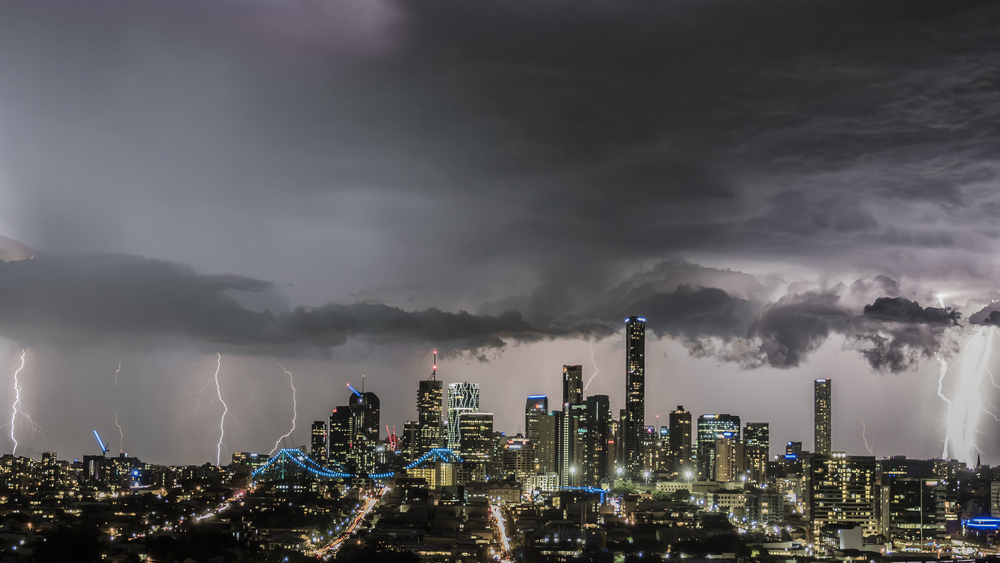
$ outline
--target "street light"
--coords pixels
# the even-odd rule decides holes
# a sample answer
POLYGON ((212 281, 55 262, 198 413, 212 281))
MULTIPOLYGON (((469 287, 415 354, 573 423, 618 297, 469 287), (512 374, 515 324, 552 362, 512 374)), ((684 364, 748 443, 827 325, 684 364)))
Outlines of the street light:
POLYGON ((571 482, 571 486, 575 486, 575 474, 577 470, 578 469, 574 466, 570 466, 571 482))
POLYGON ((648 486, 648 480, 650 472, 647 470, 648 471, 644 471, 643 476, 644 474, 645 482, 646 486, 648 486))

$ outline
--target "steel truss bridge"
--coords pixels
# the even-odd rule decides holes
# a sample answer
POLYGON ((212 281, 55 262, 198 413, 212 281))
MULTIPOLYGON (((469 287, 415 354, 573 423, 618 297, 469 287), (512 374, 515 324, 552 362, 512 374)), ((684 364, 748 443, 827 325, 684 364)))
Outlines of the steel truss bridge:
MULTIPOLYGON (((324 467, 316 462, 299 449, 288 448, 280 450, 265 463, 251 473, 251 477, 254 481, 269 479, 284 479, 288 477, 305 473, 323 479, 348 479, 356 477, 366 477, 377 480, 391 479, 395 476, 395 472, 364 474, 347 473, 341 466, 324 467)), ((444 448, 434 448, 413 462, 405 466, 405 469, 413 469, 432 463, 440 462, 449 463, 462 463, 462 459, 450 449, 444 448)))

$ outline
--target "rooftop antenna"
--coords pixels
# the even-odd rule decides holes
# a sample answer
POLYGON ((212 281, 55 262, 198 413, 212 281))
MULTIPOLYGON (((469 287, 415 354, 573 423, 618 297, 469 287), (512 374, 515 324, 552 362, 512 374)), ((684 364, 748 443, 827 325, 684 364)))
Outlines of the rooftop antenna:
POLYGON ((363 373, 362 378, 362 395, 364 394, 365 384, 365 376, 363 373))
POLYGON ((429 379, 432 380, 436 380, 436 375, 437 361, 436 363, 437 350, 433 350, 433 358, 432 373, 429 379))

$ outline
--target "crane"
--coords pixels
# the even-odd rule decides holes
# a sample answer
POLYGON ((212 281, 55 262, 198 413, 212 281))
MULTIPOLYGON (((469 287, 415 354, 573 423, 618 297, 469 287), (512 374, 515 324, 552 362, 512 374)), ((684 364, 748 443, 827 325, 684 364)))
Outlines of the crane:
POLYGON ((109 444, 104 443, 96 429, 93 432, 96 439, 102 452, 102 456, 106 456, 108 449, 109 444))

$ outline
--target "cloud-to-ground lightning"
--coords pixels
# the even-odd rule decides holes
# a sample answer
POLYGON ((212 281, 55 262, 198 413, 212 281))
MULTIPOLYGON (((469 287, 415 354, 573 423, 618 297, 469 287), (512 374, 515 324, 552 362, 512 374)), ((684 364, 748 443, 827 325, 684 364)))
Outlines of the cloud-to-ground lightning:
POLYGON ((115 412, 115 423, 120 433, 120 452, 123 452, 123 430, 121 426, 118 421, 118 414, 119 413, 115 412))
POLYGON ((14 372, 14 380, 15 400, 12 406, 12 415, 10 424, 11 428, 10 436, 13 443, 12 455, 16 453, 18 442, 15 437, 15 424, 18 417, 19 416, 27 421, 31 430, 35 432, 41 433, 41 429, 32 419, 21 403, 21 399, 20 395, 21 389, 18 379, 18 373, 24 369, 25 361, 26 349, 21 349, 20 365, 14 372))
MULTIPOLYGON (((952 402, 943 392, 943 382, 948 370, 948 364, 940 355, 936 354, 935 359, 939 362, 940 368, 937 386, 937 395, 947 404, 947 408, 945 418, 946 422, 951 421, 952 402)), ((946 428, 946 434, 943 446, 942 459, 946 460, 949 459, 949 444, 951 440, 951 432, 950 428, 946 428)))
POLYGON ((216 465, 219 466, 221 459, 221 449, 223 444, 224 434, 224 424, 225 418, 228 413, 228 407, 222 397, 221 388, 218 377, 221 366, 221 353, 218 353, 217 368, 214 377, 216 387, 219 400, 224 405, 224 411, 220 420, 220 435, 217 447, 217 460, 216 465))
POLYGON ((938 394, 948 405, 946 417, 946 434, 942 457, 947 460, 950 454, 971 467, 975 464, 977 455, 980 451, 975 442, 979 418, 984 412, 998 418, 996 413, 991 413, 984 404, 985 376, 989 372, 989 363, 996 353, 993 348, 994 335, 998 332, 997 327, 982 327, 967 343, 963 351, 963 357, 957 374, 958 378, 950 398, 946 397, 941 388, 948 366, 939 356, 942 369, 939 377, 938 394))
POLYGON ((293 410, 293 417, 291 429, 284 435, 278 438, 269 455, 273 454, 278 449, 281 442, 286 438, 290 437, 296 428, 297 412, 297 406, 296 391, 292 374, 284 366, 279 363, 279 365, 285 373, 289 376, 290 384, 292 390, 293 410))
POLYGON ((115 378, 114 385, 116 387, 118 380, 118 374, 121 370, 121 360, 119 360, 119 365, 114 375, 115 378))
POLYGON ((586 391, 592 381, 599 371, 596 361, 594 357, 593 343, 592 342, 589 344, 591 355, 591 360, 594 366, 595 371, 588 380, 586 384, 583 389, 583 391, 586 391))
POLYGON ((870 455, 874 455, 873 451, 874 441, 874 431, 873 434, 873 438, 870 446, 867 437, 867 433, 866 426, 864 421, 862 409, 859 404, 859 409, 860 419, 863 429, 863 438, 866 448, 870 455))

